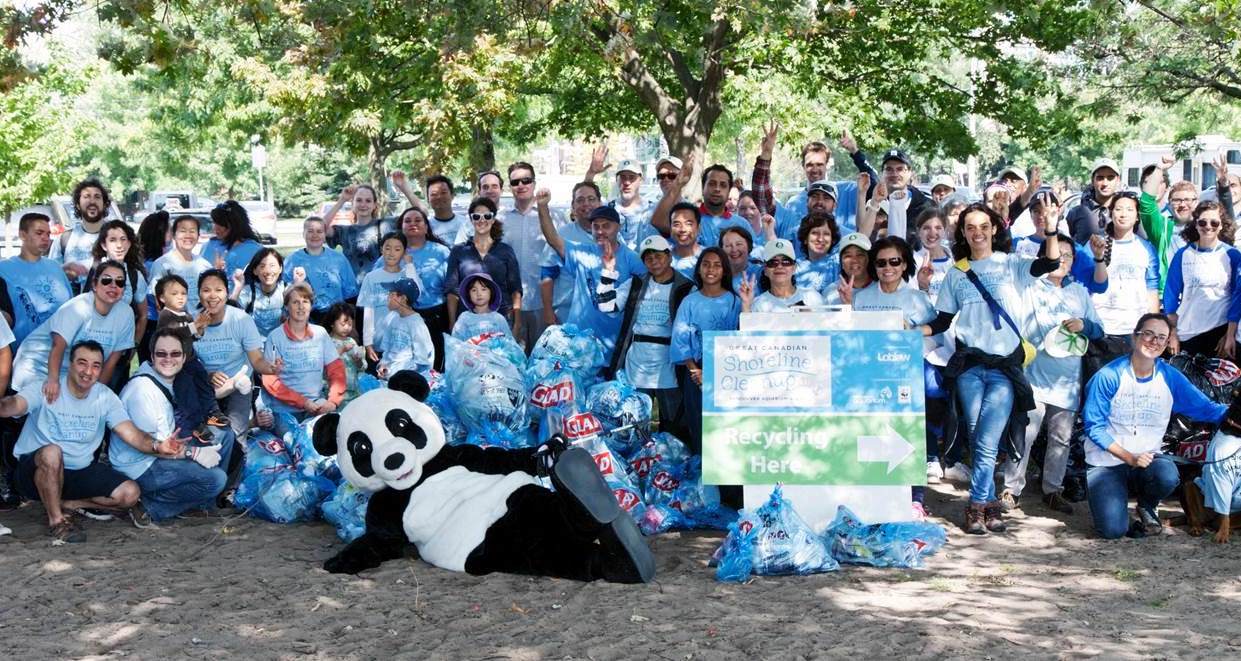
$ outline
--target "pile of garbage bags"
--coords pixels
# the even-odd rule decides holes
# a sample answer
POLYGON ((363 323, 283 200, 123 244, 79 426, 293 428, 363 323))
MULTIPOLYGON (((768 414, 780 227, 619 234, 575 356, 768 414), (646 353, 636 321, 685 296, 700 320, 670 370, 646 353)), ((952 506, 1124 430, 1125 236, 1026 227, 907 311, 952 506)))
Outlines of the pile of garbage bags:
POLYGON ((943 527, 931 522, 895 522, 867 525, 846 507, 840 505, 835 518, 822 535, 815 534, 784 497, 781 487, 777 485, 766 502, 752 513, 742 511, 738 520, 730 525, 727 537, 715 555, 717 580, 743 582, 753 575, 803 575, 833 571, 843 565, 864 565, 881 567, 921 568, 925 557, 937 552, 947 541, 943 527))

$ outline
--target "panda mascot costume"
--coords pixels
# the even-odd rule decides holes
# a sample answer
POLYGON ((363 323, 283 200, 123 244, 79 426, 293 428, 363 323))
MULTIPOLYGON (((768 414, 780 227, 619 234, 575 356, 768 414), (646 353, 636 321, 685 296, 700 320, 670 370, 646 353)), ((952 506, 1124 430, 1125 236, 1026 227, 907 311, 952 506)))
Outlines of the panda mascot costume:
POLYGON ((570 447, 557 435, 538 448, 508 449, 446 444, 441 421, 423 401, 430 391, 426 381, 413 371, 394 374, 387 387, 369 391, 348 404, 342 413, 323 415, 312 427, 315 449, 325 456, 336 455, 342 475, 355 487, 372 493, 365 517, 365 533, 323 564, 332 573, 356 573, 402 556, 408 544, 414 544, 423 560, 438 567, 478 575, 496 572, 542 575, 585 581, 602 580, 629 583, 652 581, 655 571, 654 558, 633 519, 621 510, 588 451, 570 447), (540 485, 539 476, 549 476, 555 491, 540 485))

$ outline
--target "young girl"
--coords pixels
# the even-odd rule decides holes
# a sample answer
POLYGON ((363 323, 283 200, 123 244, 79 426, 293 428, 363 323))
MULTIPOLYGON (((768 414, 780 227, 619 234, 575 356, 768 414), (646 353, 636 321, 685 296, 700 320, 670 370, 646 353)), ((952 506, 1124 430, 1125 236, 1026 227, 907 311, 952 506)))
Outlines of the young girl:
POLYGON ((798 288, 794 281, 795 253, 791 242, 783 239, 775 239, 764 245, 764 259, 765 267, 759 283, 764 293, 755 298, 756 284, 755 279, 752 275, 746 274, 739 292, 743 312, 786 312, 800 306, 822 306, 824 301, 817 291, 809 288, 798 288))
POLYGON ((381 211, 377 205, 378 195, 371 185, 349 185, 344 189, 335 204, 323 217, 328 245, 334 248, 339 246, 350 264, 355 280, 359 284, 382 249, 383 237, 394 230, 392 219, 380 220, 381 211), (336 216, 346 202, 350 202, 353 215, 353 224, 333 226, 336 216))
POLYGON ((376 349, 380 339, 384 337, 388 315, 388 291, 383 285, 406 277, 417 281, 417 273, 412 264, 402 268, 402 263, 407 247, 407 241, 404 235, 396 232, 388 232, 381 241, 381 252, 383 259, 383 266, 367 273, 361 283, 358 304, 363 310, 362 343, 365 348, 368 361, 373 364, 379 362, 379 355, 376 349))
MULTIPOLYGON (((431 228, 424 213, 417 208, 408 208, 400 214, 401 230, 407 240, 406 263, 415 267, 421 287, 421 294, 414 307, 428 327, 435 349, 435 365, 437 370, 443 370, 443 334, 448 332, 447 311, 443 290, 450 250, 447 244, 437 237, 431 228)), ((375 268, 379 268, 382 262, 377 260, 375 268)))
POLYGON ((467 340, 483 333, 503 333, 511 338, 512 334, 504 317, 497 312, 500 302, 501 294, 498 286, 486 272, 470 275, 462 282, 460 294, 461 301, 468 301, 469 307, 459 315, 452 331, 453 337, 463 340, 467 340))
POLYGON ((403 370, 415 370, 425 375, 431 368, 433 357, 433 347, 428 329, 413 307, 420 293, 417 283, 410 278, 402 278, 392 282, 386 282, 381 285, 388 293, 388 314, 385 323, 385 332, 379 341, 383 354, 377 368, 377 375, 383 380, 403 370))
POLYGON ((688 422, 689 438, 685 439, 687 447, 695 454, 701 454, 702 361, 703 351, 702 339, 704 330, 737 330, 742 302, 732 290, 732 276, 726 257, 718 247, 703 248, 693 275, 698 289, 685 298, 678 309, 674 323, 669 355, 670 360, 678 366, 678 380, 683 396, 684 415, 688 422))
POLYGON ((280 280, 283 269, 283 258, 275 249, 268 247, 257 251, 244 270, 233 274, 233 286, 229 298, 253 318, 261 335, 265 336, 280 325, 282 319, 284 294, 286 285, 280 280))
POLYGON ((339 302, 332 305, 323 317, 338 354, 344 363, 346 379, 346 391, 341 403, 342 407, 360 394, 358 390, 358 376, 366 370, 366 357, 364 349, 353 336, 355 311, 354 306, 346 302, 339 302))

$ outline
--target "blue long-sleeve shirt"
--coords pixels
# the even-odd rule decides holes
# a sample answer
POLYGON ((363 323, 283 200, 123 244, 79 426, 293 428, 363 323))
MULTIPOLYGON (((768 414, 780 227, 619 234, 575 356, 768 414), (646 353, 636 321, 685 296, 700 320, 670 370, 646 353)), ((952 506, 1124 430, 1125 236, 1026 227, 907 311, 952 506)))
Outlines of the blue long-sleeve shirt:
POLYGON ((1163 295, 1163 304, 1166 314, 1178 314, 1177 333, 1179 338, 1185 340, 1211 330, 1225 323, 1241 321, 1241 278, 1237 277, 1241 270, 1241 251, 1221 242, 1209 249, 1201 248, 1195 244, 1186 245, 1176 252, 1169 265, 1163 295))

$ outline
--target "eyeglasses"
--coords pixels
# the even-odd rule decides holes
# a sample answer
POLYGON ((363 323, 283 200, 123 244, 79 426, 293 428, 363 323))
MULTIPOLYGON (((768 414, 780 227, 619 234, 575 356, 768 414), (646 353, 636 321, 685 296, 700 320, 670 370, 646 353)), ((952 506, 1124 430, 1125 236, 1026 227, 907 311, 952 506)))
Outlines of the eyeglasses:
POLYGON ((117 277, 104 275, 97 279, 98 284, 106 286, 114 285, 123 288, 126 284, 126 279, 123 277, 117 277))
POLYGON ((1197 197, 1184 197, 1180 198, 1171 198, 1170 201, 1172 204, 1179 205, 1194 205, 1197 201, 1197 197))
POLYGON ((1163 344, 1167 342, 1170 336, 1166 334, 1158 334, 1153 331, 1147 330, 1142 330, 1135 333, 1142 341, 1151 342, 1158 344, 1163 344))
POLYGON ((154 357, 158 359, 178 359, 184 357, 184 352, 180 351, 160 351, 158 350, 153 352, 154 357))
POLYGON ((492 220, 496 215, 490 212, 485 213, 471 213, 470 217, 472 221, 488 220, 492 220))
POLYGON ((766 266, 774 268, 779 267, 790 267, 794 265, 794 261, 787 258, 774 258, 766 262, 766 266))
POLYGON ((1195 222, 1199 228, 1205 228, 1209 227, 1218 229, 1221 225, 1221 221, 1213 220, 1200 219, 1195 222))
POLYGON ((875 260, 875 266, 878 268, 893 267, 893 268, 902 266, 904 262, 903 258, 898 257, 896 258, 883 259, 881 258, 875 260))
POLYGON ((663 181, 672 181, 676 179, 679 175, 678 173, 668 172, 656 174, 656 179, 663 181))
POLYGON ((534 177, 524 177, 522 178, 510 179, 509 182, 511 187, 515 187, 519 185, 532 185, 535 181, 534 177))

